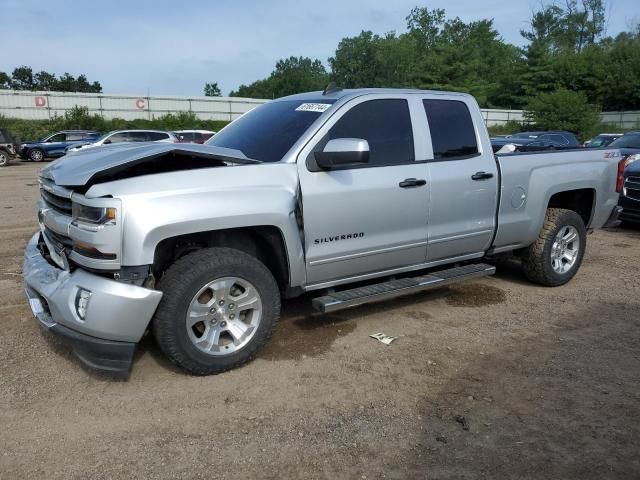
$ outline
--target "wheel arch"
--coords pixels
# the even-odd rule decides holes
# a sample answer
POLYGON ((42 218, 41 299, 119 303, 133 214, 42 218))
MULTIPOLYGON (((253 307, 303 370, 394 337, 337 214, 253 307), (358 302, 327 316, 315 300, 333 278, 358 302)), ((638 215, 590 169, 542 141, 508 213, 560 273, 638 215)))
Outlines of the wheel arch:
POLYGON ((165 238, 155 246, 153 258, 152 271, 158 277, 174 262, 188 253, 204 248, 215 247, 225 247, 237 249, 255 257, 259 260, 271 271, 282 291, 291 285, 291 277, 290 262, 285 239, 283 232, 277 227, 272 225, 260 225, 256 226, 222 229, 188 233, 165 238))
POLYGON ((547 208, 561 208, 574 211, 580 215, 583 220, 585 227, 588 227, 592 221, 595 208, 596 196, 596 192, 594 188, 578 188, 580 189, 567 190, 555 193, 548 199, 547 208))

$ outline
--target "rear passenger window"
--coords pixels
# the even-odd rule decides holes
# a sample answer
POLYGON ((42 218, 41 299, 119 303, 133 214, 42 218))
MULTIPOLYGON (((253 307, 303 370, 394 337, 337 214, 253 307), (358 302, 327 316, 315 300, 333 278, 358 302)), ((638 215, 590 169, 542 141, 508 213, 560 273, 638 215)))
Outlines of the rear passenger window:
POLYGON ((474 127, 469 110, 464 102, 449 100, 422 100, 427 115, 431 136, 435 160, 451 160, 477 155, 478 151, 477 141, 474 127))
POLYGON ((134 142, 145 142, 149 140, 147 132, 129 132, 129 141, 134 142))
POLYGON ((411 120, 407 101, 403 99, 383 99, 367 101, 353 107, 331 128, 327 140, 342 138, 356 138, 368 140, 370 150, 369 165, 385 165, 406 163, 414 161, 414 147, 411 120))
POLYGON ((154 141, 165 140, 169 138, 168 134, 159 132, 148 132, 147 134, 149 141, 154 141))

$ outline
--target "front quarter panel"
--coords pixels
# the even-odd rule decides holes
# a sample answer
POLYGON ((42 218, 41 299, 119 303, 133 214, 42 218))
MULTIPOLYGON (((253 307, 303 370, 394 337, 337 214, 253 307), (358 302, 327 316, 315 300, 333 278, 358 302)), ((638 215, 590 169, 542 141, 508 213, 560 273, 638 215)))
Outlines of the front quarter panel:
POLYGON ((261 164, 199 169, 138 177, 97 185, 91 188, 87 195, 94 196, 110 194, 122 200, 124 220, 123 249, 123 265, 138 265, 153 264, 156 247, 162 240, 180 235, 226 229, 256 226, 275 226, 281 231, 287 251, 292 286, 304 284, 304 263, 301 239, 295 216, 297 201, 298 184, 295 164, 261 164))

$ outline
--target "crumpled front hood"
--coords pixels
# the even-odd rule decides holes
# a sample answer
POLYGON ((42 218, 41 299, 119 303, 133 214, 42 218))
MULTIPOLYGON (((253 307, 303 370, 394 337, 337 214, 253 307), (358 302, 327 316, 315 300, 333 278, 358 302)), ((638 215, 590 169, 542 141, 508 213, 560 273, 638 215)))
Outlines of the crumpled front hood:
MULTIPOLYGON (((198 159, 201 163, 210 160, 212 166, 220 166, 220 162, 239 163, 257 163, 247 158, 241 151, 219 147, 195 144, 181 144, 144 142, 146 143, 124 143, 82 150, 67 155, 53 162, 41 171, 40 175, 44 178, 52 180, 58 185, 70 187, 77 187, 84 186, 99 177, 111 173, 118 173, 122 176, 127 168, 136 166, 143 163, 148 164, 152 162, 178 162, 174 155, 185 156, 198 159)), ((170 169, 181 170, 180 165, 172 164, 170 169)), ((185 170, 190 168, 185 164, 185 170)))

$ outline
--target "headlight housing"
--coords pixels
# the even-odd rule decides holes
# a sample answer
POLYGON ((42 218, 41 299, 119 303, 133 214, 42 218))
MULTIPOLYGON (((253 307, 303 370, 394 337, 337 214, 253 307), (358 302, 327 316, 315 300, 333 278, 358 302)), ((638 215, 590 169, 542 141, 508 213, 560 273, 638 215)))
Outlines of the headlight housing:
POLYGON ((117 209, 113 207, 92 207, 73 202, 72 205, 72 215, 74 222, 81 223, 86 223, 97 226, 102 225, 116 225, 117 209))

